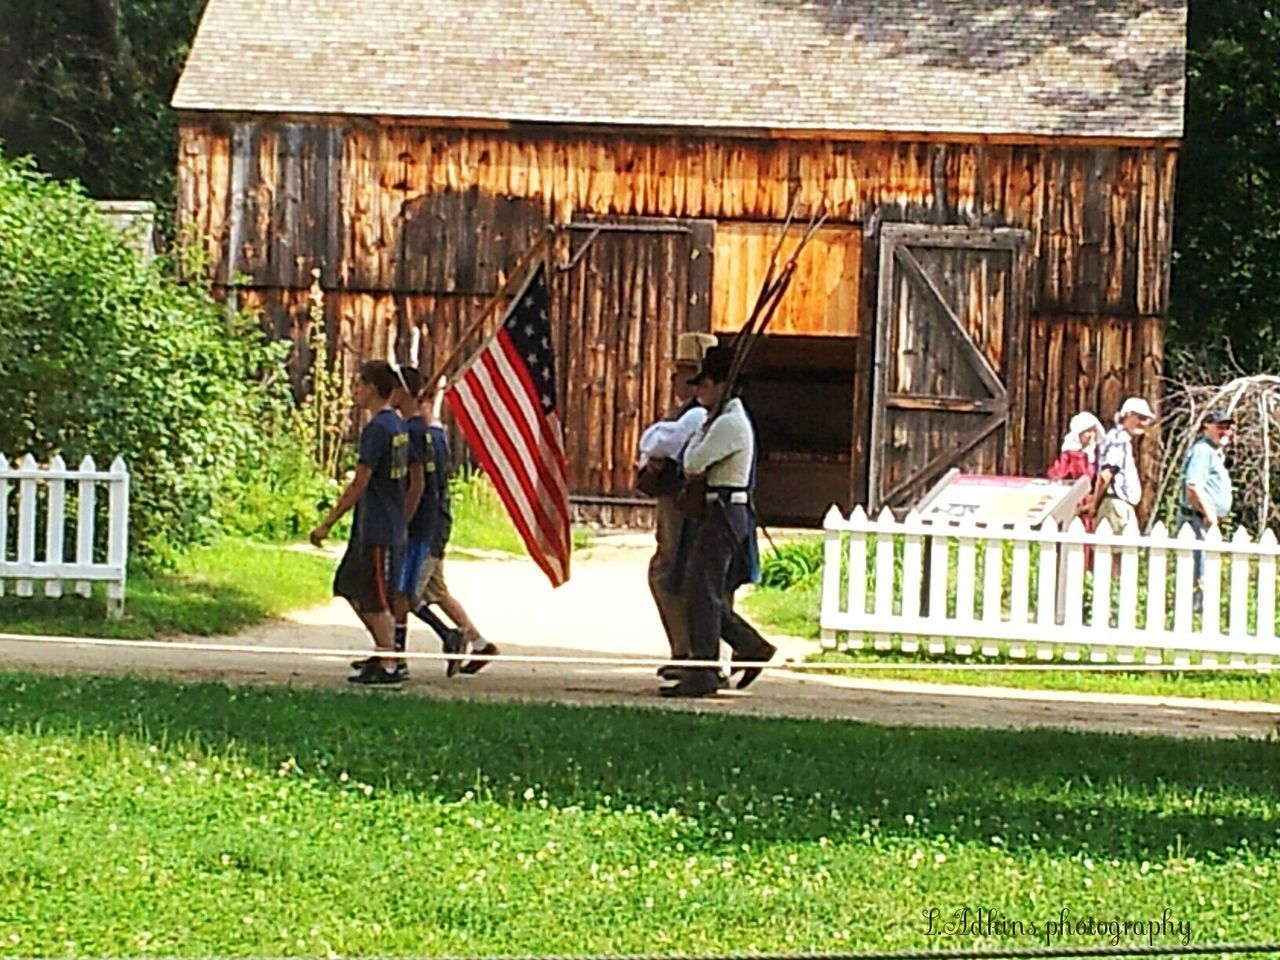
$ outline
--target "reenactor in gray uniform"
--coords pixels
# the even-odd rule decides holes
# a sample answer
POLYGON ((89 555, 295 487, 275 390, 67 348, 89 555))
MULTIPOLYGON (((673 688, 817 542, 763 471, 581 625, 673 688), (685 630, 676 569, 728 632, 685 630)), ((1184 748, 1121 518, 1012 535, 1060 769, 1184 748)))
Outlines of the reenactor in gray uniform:
MULTIPOLYGON (((683 595, 668 588, 674 576, 682 527, 687 521, 675 506, 675 495, 680 489, 680 460, 685 446, 705 420, 707 410, 697 403, 690 380, 697 374, 706 351, 717 343, 715 335, 700 333, 683 333, 678 338, 671 382, 676 404, 667 417, 647 427, 640 440, 641 487, 655 496, 656 550, 649 564, 648 581, 669 643, 672 660, 688 659, 691 652, 686 605, 683 595)), ((663 667, 664 676, 670 668, 663 667)))
MULTIPOLYGON (((756 525, 751 500, 756 450, 754 429, 740 398, 726 396, 733 351, 720 346, 707 352, 701 370, 692 381, 700 404, 719 414, 705 422, 686 447, 683 459, 685 478, 705 481, 705 508, 696 525, 682 581, 687 606, 692 660, 717 661, 721 637, 733 648, 735 662, 764 663, 773 658, 777 649, 732 609, 734 589, 753 578, 750 571, 758 566, 755 550, 756 525)), ((708 667, 679 670, 676 684, 660 689, 663 696, 701 697, 713 694, 723 685, 717 670, 708 667)), ((738 688, 745 688, 761 674, 759 666, 743 666, 738 688)))

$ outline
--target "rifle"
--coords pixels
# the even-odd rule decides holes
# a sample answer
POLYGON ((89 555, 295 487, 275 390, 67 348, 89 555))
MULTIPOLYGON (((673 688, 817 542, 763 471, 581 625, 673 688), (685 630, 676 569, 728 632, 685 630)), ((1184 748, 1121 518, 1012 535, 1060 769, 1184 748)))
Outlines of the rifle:
MULTIPOLYGON (((706 430, 723 411, 732 394, 740 373, 789 289, 801 253, 829 216, 822 208, 815 209, 800 240, 780 270, 775 273, 779 254, 799 204, 798 198, 789 211, 771 255, 766 275, 751 313, 735 341, 729 372, 722 395, 710 411, 702 429, 706 430)), ((693 519, 701 519, 705 508, 706 494, 705 476, 686 480, 675 500, 676 509, 693 519)))

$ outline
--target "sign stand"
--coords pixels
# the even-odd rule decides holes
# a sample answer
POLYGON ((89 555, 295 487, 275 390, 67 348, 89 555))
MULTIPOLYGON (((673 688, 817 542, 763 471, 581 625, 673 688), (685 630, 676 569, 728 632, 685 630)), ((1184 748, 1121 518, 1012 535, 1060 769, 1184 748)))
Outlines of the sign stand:
MULTIPOLYGON (((1038 528, 1051 518, 1063 530, 1076 515, 1079 503, 1089 492, 1092 483, 1087 477, 1072 481, 1060 481, 1038 478, 969 474, 953 468, 930 489, 913 509, 923 518, 938 523, 958 523, 962 521, 982 527, 1006 528, 1021 525, 1038 528)), ((1061 561, 1063 551, 1060 544, 1057 549, 1058 558, 1055 621, 1062 624, 1067 600, 1065 566, 1061 561)), ((932 550, 926 545, 924 559, 924 576, 927 581, 932 550)), ((928 616, 928 590, 922 590, 922 614, 928 616)))

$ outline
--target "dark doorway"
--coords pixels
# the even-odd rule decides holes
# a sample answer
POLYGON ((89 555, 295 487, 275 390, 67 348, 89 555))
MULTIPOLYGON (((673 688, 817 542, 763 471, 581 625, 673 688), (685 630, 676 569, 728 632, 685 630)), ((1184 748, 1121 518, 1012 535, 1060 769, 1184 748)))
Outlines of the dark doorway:
POLYGON ((853 398, 854 342, 853 337, 765 336, 759 341, 742 376, 743 395, 757 429, 760 447, 756 500, 761 519, 767 523, 809 527, 818 526, 832 503, 848 511, 853 398))

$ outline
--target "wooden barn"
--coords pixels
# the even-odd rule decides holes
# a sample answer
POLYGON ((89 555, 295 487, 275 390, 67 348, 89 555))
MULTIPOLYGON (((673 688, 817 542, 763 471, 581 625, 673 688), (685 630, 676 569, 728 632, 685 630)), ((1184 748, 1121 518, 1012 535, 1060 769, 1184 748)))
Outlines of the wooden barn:
POLYGON ((759 503, 770 519, 815 523, 830 503, 904 504, 954 464, 977 472, 1038 473, 1051 461, 1069 417, 1082 408, 1108 418, 1127 394, 1157 395, 1170 267, 1175 166, 1183 115, 1186 0, 384 0, 210 0, 173 101, 181 116, 179 215, 203 236, 212 281, 260 309, 279 334, 305 341, 312 269, 321 271, 332 343, 348 360, 384 355, 391 328, 404 357, 415 327, 421 334, 423 368, 445 355, 530 241, 554 223, 560 264, 555 291, 556 347, 575 502, 618 519, 637 503, 632 468, 639 432, 669 404, 668 364, 678 332, 708 329, 729 337, 743 322, 790 204, 825 205, 831 217, 806 252, 789 297, 747 371, 746 392, 762 438, 759 503))

